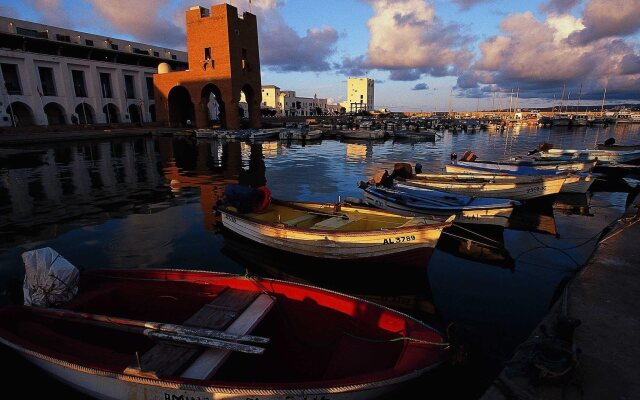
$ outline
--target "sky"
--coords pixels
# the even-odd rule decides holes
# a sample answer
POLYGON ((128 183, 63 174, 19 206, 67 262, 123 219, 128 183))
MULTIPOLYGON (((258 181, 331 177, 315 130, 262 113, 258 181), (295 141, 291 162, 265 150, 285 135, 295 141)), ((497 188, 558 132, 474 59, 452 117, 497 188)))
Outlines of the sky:
MULTIPOLYGON (((563 103, 600 104, 605 90, 608 102, 640 102, 640 0, 252 0, 228 1, 242 11, 251 11, 258 16, 260 49, 263 84, 273 84, 302 96, 316 95, 338 102, 346 99, 346 79, 350 76, 367 76, 375 80, 375 106, 396 111, 473 110, 506 108, 517 103, 521 107, 543 107, 563 103)), ((52 25, 184 50, 184 11, 193 5, 208 6, 219 3, 203 0, 0 0, 0 14, 52 25)))

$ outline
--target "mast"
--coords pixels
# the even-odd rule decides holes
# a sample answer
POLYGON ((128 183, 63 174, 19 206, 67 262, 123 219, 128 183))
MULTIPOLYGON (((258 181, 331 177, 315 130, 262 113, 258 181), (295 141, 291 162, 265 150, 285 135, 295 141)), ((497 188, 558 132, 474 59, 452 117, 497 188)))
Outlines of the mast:
POLYGON ((601 111, 601 117, 605 116, 604 115, 604 111, 605 101, 607 89, 607 85, 605 85, 603 96, 601 111))

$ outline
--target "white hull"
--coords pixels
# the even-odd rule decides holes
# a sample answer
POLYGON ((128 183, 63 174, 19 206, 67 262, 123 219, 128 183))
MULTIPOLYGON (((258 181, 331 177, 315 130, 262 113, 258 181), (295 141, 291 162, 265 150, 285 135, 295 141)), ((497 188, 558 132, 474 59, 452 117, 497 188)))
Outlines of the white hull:
POLYGON ((405 183, 417 189, 428 189, 459 194, 472 197, 507 198, 517 200, 528 200, 549 195, 553 195, 559 193, 562 187, 569 177, 565 176, 523 177, 507 176, 497 176, 492 179, 481 182, 470 182, 447 180, 428 180, 416 179, 408 181, 405 183))
MULTIPOLYGON (((511 215, 513 211, 513 207, 507 208, 482 209, 472 210, 464 210, 456 213, 454 222, 462 224, 479 224, 494 225, 508 227, 508 219, 511 215)), ((437 212, 417 210, 416 208, 395 202, 388 201, 382 197, 375 196, 364 190, 363 198, 365 203, 386 210, 399 213, 405 215, 415 216, 424 215, 441 215, 437 212)))
POLYGON ((119 400, 126 399, 149 400, 184 399, 215 400, 223 399, 252 400, 321 399, 336 400, 375 399, 394 389, 403 382, 413 379, 431 369, 420 370, 403 376, 383 381, 339 387, 281 390, 259 389, 250 389, 182 384, 155 379, 108 372, 73 364, 24 349, 10 342, 0 339, 6 345, 16 350, 29 361, 58 380, 91 397, 103 400, 119 400))
POLYGON ((573 150, 551 149, 540 154, 541 159, 573 160, 596 160, 600 162, 605 162, 609 163, 614 162, 619 163, 623 163, 640 160, 640 150, 620 151, 596 150, 573 150))
POLYGON ((594 167, 595 161, 580 161, 568 163, 564 162, 560 163, 551 161, 540 160, 530 164, 518 164, 517 161, 512 162, 496 163, 471 162, 459 161, 455 164, 446 165, 446 171, 449 173, 479 173, 478 169, 490 170, 495 173, 500 173, 517 174, 523 171, 540 171, 541 173, 558 172, 585 172, 594 167))
POLYGON ((284 226, 280 227, 251 221, 221 210, 223 226, 233 232, 245 238, 270 247, 307 256, 330 259, 355 260, 366 260, 372 258, 381 257, 410 251, 435 247, 445 225, 431 226, 425 225, 402 228, 357 232, 342 232, 305 229, 298 229, 284 226))

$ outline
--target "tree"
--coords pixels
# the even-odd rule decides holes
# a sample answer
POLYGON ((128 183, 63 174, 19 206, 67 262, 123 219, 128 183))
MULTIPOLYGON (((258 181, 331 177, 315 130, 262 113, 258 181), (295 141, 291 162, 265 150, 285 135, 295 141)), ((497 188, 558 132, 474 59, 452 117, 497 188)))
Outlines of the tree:
POLYGON ((342 115, 346 114, 346 108, 344 107, 340 107, 340 114, 342 115))
POLYGON ((316 107, 315 109, 316 115, 323 115, 323 112, 321 108, 320 107, 316 107))

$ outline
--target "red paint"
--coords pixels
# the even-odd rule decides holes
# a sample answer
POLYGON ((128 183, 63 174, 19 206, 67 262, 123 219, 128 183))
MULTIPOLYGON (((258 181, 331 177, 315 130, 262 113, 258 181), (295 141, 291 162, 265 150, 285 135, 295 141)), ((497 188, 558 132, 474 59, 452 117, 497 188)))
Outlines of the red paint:
MULTIPOLYGON (((238 289, 268 292, 277 299, 275 306, 252 334, 269 337, 273 339, 263 356, 234 353, 209 384, 233 387, 297 388, 357 384, 392 378, 431 366, 443 360, 444 352, 440 347, 406 341, 389 342, 384 340, 405 336, 440 343, 441 335, 421 323, 376 305, 323 290, 284 282, 249 279, 217 273, 163 270, 105 270, 82 275, 79 295, 64 308, 78 311, 159 322, 181 323, 216 296, 226 286, 238 289), (380 343, 358 339, 354 337, 384 341, 380 343)), ((31 313, 25 308, 13 306, 0 309, 0 336, 23 347, 57 358, 85 366, 121 373, 126 367, 135 363, 135 352, 142 354, 153 346, 153 341, 141 336, 73 322, 47 319, 31 313)), ((185 381, 176 377, 166 377, 170 381, 185 381)))

